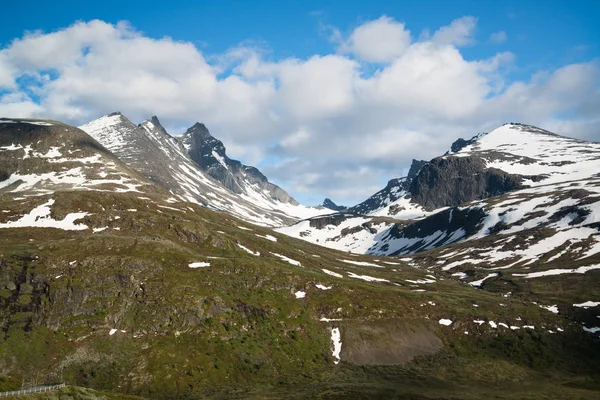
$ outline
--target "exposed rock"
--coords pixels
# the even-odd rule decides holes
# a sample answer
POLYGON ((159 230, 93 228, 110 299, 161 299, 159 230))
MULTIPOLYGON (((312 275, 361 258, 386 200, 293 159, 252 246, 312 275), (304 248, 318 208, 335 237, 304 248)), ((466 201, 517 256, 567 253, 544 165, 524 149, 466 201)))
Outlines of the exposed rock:
POLYGON ((345 213, 337 213, 323 216, 315 217, 309 219, 310 227, 316 228, 318 229, 322 229, 328 225, 334 225, 336 226, 340 224, 344 221, 349 218, 354 217, 354 215, 345 213))
POLYGON ((267 192, 274 200, 285 203, 298 204, 291 196, 278 186, 269 182, 267 178, 255 167, 243 165, 240 161, 230 159, 226 154, 226 149, 222 142, 212 136, 206 126, 201 123, 196 123, 183 134, 181 140, 191 158, 197 163, 200 168, 233 192, 239 194, 246 194, 251 190, 259 190, 267 192))
POLYGON ((487 168, 484 160, 476 156, 467 157, 447 157, 434 159, 423 167, 410 185, 410 192, 412 196, 412 200, 429 210, 447 206, 455 206, 469 201, 496 196, 514 190, 522 188, 523 176, 511 174, 492 168, 487 168))
POLYGON ((343 211, 348 207, 344 206, 338 205, 328 198, 327 198, 323 201, 322 206, 331 210, 338 211, 343 211))

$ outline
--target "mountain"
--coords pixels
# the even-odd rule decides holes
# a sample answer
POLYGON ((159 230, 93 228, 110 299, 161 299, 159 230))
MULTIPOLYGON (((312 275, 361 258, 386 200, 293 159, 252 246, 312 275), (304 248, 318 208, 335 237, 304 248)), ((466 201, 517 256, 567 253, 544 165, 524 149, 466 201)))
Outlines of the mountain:
MULTIPOLYGON (((244 167, 238 162, 230 161, 232 165, 237 165, 247 169, 244 191, 240 193, 231 190, 215 179, 190 157, 185 146, 186 140, 181 141, 169 135, 156 116, 138 125, 134 124, 121 114, 117 112, 102 117, 80 127, 84 131, 97 140, 129 166, 172 193, 176 198, 189 201, 233 214, 247 221, 265 226, 279 226, 291 223, 300 219, 323 213, 323 210, 299 205, 291 198, 286 201, 281 201, 271 195, 278 194, 281 199, 286 199, 287 194, 268 182, 263 178, 269 188, 264 190, 252 179, 263 175, 251 167, 244 167)), ((189 134, 190 140, 200 140, 199 135, 189 134)), ((198 132, 200 124, 195 124, 191 131, 198 132)), ((213 141, 220 143, 211 137, 213 141)))
POLYGON ((191 157, 201 169, 235 193, 248 196, 263 201, 276 201, 293 205, 299 204, 281 188, 269 182, 267 178, 255 167, 247 166, 236 160, 230 159, 226 154, 226 150, 222 142, 212 136, 204 124, 196 123, 183 134, 180 139, 191 157))
POLYGON ((328 198, 327 199, 326 197, 321 206, 334 211, 343 211, 347 209, 347 207, 345 206, 338 205, 328 198))
POLYGON ((386 187, 361 203, 348 209, 350 213, 365 215, 392 216, 398 219, 409 219, 428 214, 423 207, 411 201, 409 189, 413 180, 428 162, 421 160, 413 160, 407 176, 390 180, 386 187))
MULTIPOLYGON (((530 197, 529 191, 536 188, 549 194, 567 189, 551 185, 568 182, 576 185, 597 179, 600 168, 600 144, 563 137, 536 127, 522 124, 507 124, 487 134, 479 134, 469 140, 460 139, 453 144, 451 151, 426 163, 414 161, 408 177, 391 180, 385 188, 362 203, 348 209, 344 217, 336 220, 337 224, 317 223, 318 217, 278 231, 334 248, 383 255, 393 255, 413 253, 449 244, 477 234, 497 198, 508 193, 530 197), (374 223, 373 217, 388 215, 401 220, 426 219, 413 223, 379 219, 374 223), (475 200, 474 206, 468 205, 475 200)), ((593 195, 587 194, 584 201, 592 201, 593 195)))
POLYGON ((143 193, 161 191, 152 186, 142 175, 128 167, 99 143, 80 130, 56 121, 43 120, 7 119, 3 117, 0 121, 0 193, 25 193, 30 196, 61 190, 94 190, 143 193))
MULTIPOLYGON (((598 289, 586 259, 573 266, 578 271, 549 276, 563 281, 509 274, 496 269, 487 280, 487 265, 468 263, 470 245, 397 258, 349 254, 317 246, 176 197, 159 183, 166 178, 157 167, 145 166, 145 174, 138 173, 81 130, 54 121, 32 120, 1 120, 0 125, 0 339, 0 385, 6 390, 58 382, 153 399, 199 398, 557 398, 597 399, 599 343, 592 335, 598 289), (444 271, 450 260, 462 263, 444 271), (464 280, 451 276, 457 271, 466 276, 464 280)), ((562 210, 561 225, 589 228, 595 211, 585 214, 584 193, 574 211, 562 210)), ((56 398, 90 398, 98 394, 66 387, 56 398)), ((478 239, 476 251, 483 251, 500 238, 497 233, 478 239)), ((538 270, 537 262, 520 267, 524 274, 538 270)), ((528 231, 522 231, 514 241, 528 242, 528 231)), ((587 249, 590 243, 583 239, 572 247, 587 249)), ((509 219, 505 230, 514 229, 509 219)))

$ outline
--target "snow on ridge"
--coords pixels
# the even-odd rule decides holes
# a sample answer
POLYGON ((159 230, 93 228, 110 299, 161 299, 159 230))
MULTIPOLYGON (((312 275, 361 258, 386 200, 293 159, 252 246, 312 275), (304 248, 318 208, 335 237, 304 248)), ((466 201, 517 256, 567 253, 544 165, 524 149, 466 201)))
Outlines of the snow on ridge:
POLYGON ((496 168, 512 174, 529 175, 543 175, 547 177, 538 182, 528 181, 528 186, 537 186, 573 180, 580 180, 591 176, 590 171, 596 171, 600 169, 600 144, 559 136, 532 126, 516 124, 506 124, 479 138, 474 142, 451 156, 467 156, 475 152, 486 160, 488 168, 496 168), (498 157, 499 153, 506 153, 509 157, 498 157))
POLYGON ((372 277, 367 275, 361 275, 355 274, 351 272, 348 272, 348 276, 351 278, 360 279, 369 282, 389 282, 389 280, 381 278, 372 277))
POLYGON ((277 238, 271 235, 267 234, 268 235, 264 235, 254 234, 258 237, 263 238, 270 241, 275 242, 277 242, 277 238))
POLYGON ((356 261, 350 260, 341 259, 337 260, 339 261, 350 264, 360 266, 370 266, 380 268, 385 268, 382 266, 377 264, 366 262, 356 261))
POLYGON ((538 306, 551 312, 555 314, 558 314, 559 312, 558 306, 556 305, 547 305, 549 306, 538 304, 538 306))
POLYGON ((224 158, 214 150, 212 150, 211 154, 225 169, 229 170, 224 158))
POLYGON ((18 123, 34 125, 43 126, 52 126, 55 124, 49 122, 32 120, 20 120, 4 119, 0 119, 0 123, 18 123))
POLYGON ((316 287, 321 290, 328 290, 332 289, 332 286, 327 286, 320 284, 315 284, 315 288, 316 287))
POLYGON ((481 287, 481 286, 485 280, 495 277, 499 275, 498 273, 490 273, 485 277, 479 280, 471 282, 469 282, 469 285, 476 287, 481 287))
POLYGON ((321 229, 310 227, 310 220, 304 220, 290 226, 275 229, 275 231, 293 237, 307 241, 315 244, 342 251, 363 254, 367 253, 368 249, 377 244, 375 237, 378 233, 382 233, 390 227, 391 223, 383 222, 371 225, 370 230, 362 228, 360 230, 349 235, 341 235, 342 230, 355 228, 371 221, 371 218, 365 217, 351 217, 346 219, 337 225, 327 225, 321 229))
POLYGON ((600 302, 588 301, 585 302, 576 304, 573 304, 574 307, 586 308, 596 307, 600 305, 600 302))

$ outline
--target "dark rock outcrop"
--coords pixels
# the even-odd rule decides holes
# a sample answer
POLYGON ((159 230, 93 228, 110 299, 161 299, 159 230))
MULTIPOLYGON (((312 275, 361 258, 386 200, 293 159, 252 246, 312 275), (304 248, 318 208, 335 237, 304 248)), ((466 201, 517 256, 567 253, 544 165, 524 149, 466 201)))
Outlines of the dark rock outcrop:
POLYGON ((183 134, 181 140, 191 158, 200 168, 233 192, 239 194, 247 193, 250 187, 267 192, 273 199, 284 203, 299 204, 290 195, 278 186, 268 181, 267 177, 254 167, 244 165, 239 161, 231 159, 226 155, 226 149, 222 142, 211 135, 207 127, 201 123, 196 123, 183 134))
POLYGON ((424 160, 419 160, 413 159, 405 182, 405 189, 407 190, 409 186, 413 179, 417 176, 420 171, 428 162, 424 160))
POLYGON ((338 226, 344 221, 349 218, 355 217, 355 215, 344 213, 336 213, 332 214, 310 218, 309 221, 310 227, 318 229, 322 229, 329 225, 333 225, 338 226))
POLYGON ((449 157, 434 159, 424 166, 410 184, 410 191, 413 201, 428 210, 449 206, 456 206, 469 201, 486 198, 499 195, 509 191, 522 188, 524 176, 507 173, 498 169, 487 168, 484 160, 476 156, 464 157, 449 157))
POLYGON ((323 201, 322 206, 324 207, 334 211, 343 211, 347 208, 346 206, 338 205, 330 199, 328 198, 327 198, 323 201))

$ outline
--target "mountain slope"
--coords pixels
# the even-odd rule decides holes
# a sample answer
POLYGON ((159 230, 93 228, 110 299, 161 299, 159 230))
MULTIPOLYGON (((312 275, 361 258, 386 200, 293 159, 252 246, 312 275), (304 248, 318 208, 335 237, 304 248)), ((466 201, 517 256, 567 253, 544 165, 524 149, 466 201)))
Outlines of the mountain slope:
POLYGON ((296 214, 307 216, 318 214, 323 211, 290 203, 284 203, 269 199, 267 194, 257 190, 242 194, 237 194, 229 190, 202 170, 189 156, 184 146, 177 139, 170 136, 155 117, 137 126, 119 113, 112 113, 80 127, 114 153, 132 168, 139 171, 154 182, 165 188, 179 198, 230 213, 250 222, 266 226, 279 226, 293 222, 299 219, 296 214))
POLYGON ((0 193, 11 193, 24 192, 30 194, 42 194, 60 190, 76 189, 81 190, 113 190, 119 192, 157 192, 156 188, 151 187, 149 182, 138 173, 130 169, 105 148, 81 130, 55 121, 0 119, 0 193))
POLYGON ((245 194, 251 197, 257 197, 251 192, 258 192, 267 200, 298 205, 298 203, 281 188, 271 183, 267 179, 259 170, 254 167, 244 165, 239 161, 230 159, 222 142, 212 136, 204 124, 196 123, 185 132, 179 139, 183 144, 191 157, 201 169, 220 182, 227 188, 237 194, 245 194))
MULTIPOLYGON (((326 246, 362 253, 392 255, 413 253, 452 243, 475 235, 488 234, 489 225, 484 228, 479 226, 493 211, 493 200, 486 200, 509 193, 526 198, 531 197, 529 190, 540 188, 536 197, 553 196, 555 192, 568 192, 569 183, 555 187, 556 182, 571 182, 575 185, 585 184, 590 180, 595 181, 600 169, 600 144, 562 137, 535 127, 519 124, 507 124, 488 134, 480 134, 468 141, 460 139, 452 145, 452 151, 427 163, 418 165, 418 171, 410 179, 402 178, 390 181, 387 187, 356 207, 349 208, 348 212, 365 211, 367 217, 390 214, 396 218, 427 218, 412 225, 405 222, 386 221, 376 229, 367 229, 365 217, 354 218, 352 214, 346 215, 344 224, 321 224, 301 222, 295 226, 280 229, 281 232, 326 246), (474 200, 483 200, 481 204, 467 207, 447 208, 466 204, 474 200)), ((593 201, 594 194, 588 193, 582 201, 593 201)), ((534 212, 523 209, 523 213, 534 212)))
MULTIPOLYGON (((441 273, 413 268, 402 260, 350 255, 291 238, 192 203, 173 199, 171 194, 140 177, 146 191, 91 190, 65 186, 43 192, 0 192, 0 366, 11 382, 50 383, 59 380, 96 389, 140 395, 154 399, 191 398, 317 398, 321 397, 430 398, 545 397, 557 392, 589 400, 598 396, 591 382, 597 381, 598 343, 576 323, 517 296, 506 298, 448 279, 441 273), (39 224, 47 216, 77 226, 77 233, 65 226, 39 224), (31 215, 32 224, 10 224, 31 215)), ((49 164, 45 155, 95 144, 108 161, 115 158, 82 132, 61 124, 50 128, 37 121, 13 125, 0 153, 4 165, 19 165, 21 175, 31 174, 28 168, 49 164), (60 137, 60 150, 38 148, 25 153, 28 164, 21 164, 27 145, 55 142, 60 137), (63 132, 71 129, 73 136, 54 136, 63 132)), ((128 168, 114 161, 125 175, 128 168)))

